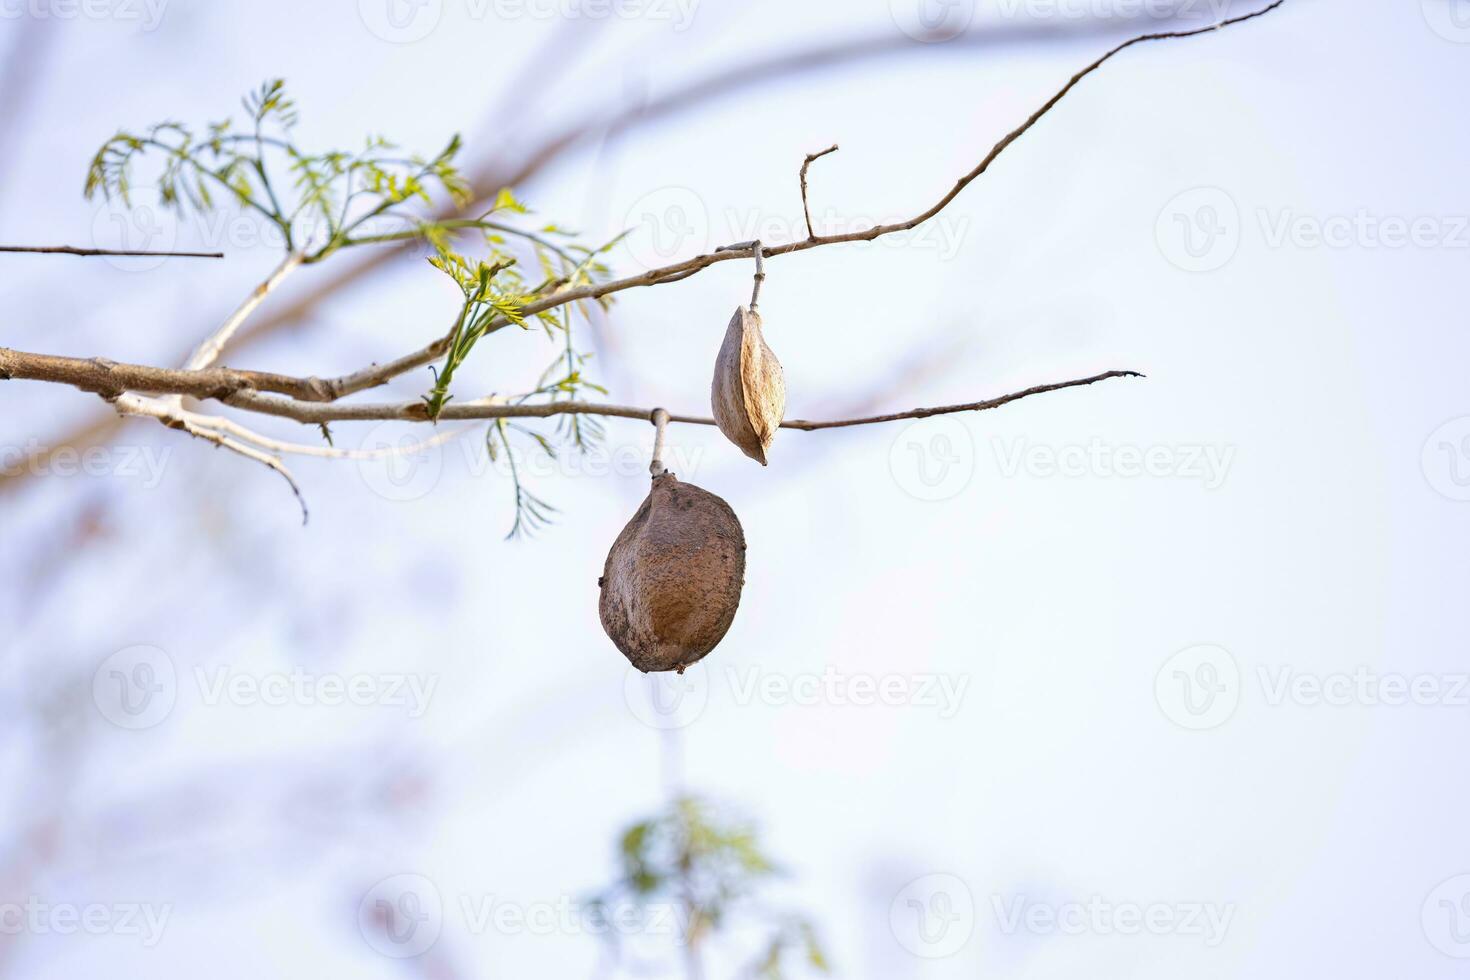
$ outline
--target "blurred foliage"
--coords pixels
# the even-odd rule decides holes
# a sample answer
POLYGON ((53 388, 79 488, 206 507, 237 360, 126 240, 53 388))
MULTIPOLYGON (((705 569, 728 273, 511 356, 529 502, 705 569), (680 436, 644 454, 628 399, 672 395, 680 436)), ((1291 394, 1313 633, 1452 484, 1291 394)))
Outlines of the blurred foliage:
MULTIPOLYGON (((584 301, 524 315, 525 306, 554 292, 595 284, 611 276, 603 258, 622 236, 594 247, 576 243, 576 235, 554 224, 522 228, 531 211, 508 189, 501 189, 489 207, 472 217, 460 217, 476 196, 455 163, 463 145, 457 135, 435 156, 402 155, 395 144, 380 136, 368 136, 360 150, 308 153, 292 139, 300 115, 282 80, 270 80, 241 100, 246 116, 238 125, 231 117, 196 129, 170 120, 136 132, 120 131, 100 147, 88 170, 84 195, 118 199, 131 208, 139 162, 150 155, 162 162, 154 178, 161 206, 180 215, 210 213, 228 204, 256 214, 279 233, 284 249, 312 265, 346 248, 419 242, 428 244, 431 264, 454 281, 464 298, 446 338, 447 350, 422 401, 435 422, 450 400, 454 376, 484 336, 509 325, 528 331, 539 324, 555 355, 530 390, 504 397, 510 405, 570 401, 608 392, 585 376, 591 354, 578 350, 573 329, 574 314, 591 315, 584 301), (456 250, 456 243, 469 236, 477 237, 485 255, 473 259, 456 250), (523 258, 533 261, 536 272, 529 278, 520 271, 523 258)), ((560 447, 587 452, 603 435, 602 425, 588 415, 559 415, 549 435, 524 422, 495 421, 486 426, 485 443, 494 463, 503 457, 515 491, 515 517, 509 537, 529 533, 549 523, 556 510, 524 486, 515 458, 519 449, 556 456, 560 447)))
MULTIPOLYGON (((774 980, 828 972, 828 962, 811 922, 804 916, 774 909, 759 897, 761 889, 781 872, 764 853, 754 826, 726 815, 695 798, 685 797, 674 800, 665 811, 633 825, 622 834, 619 844, 619 876, 591 902, 605 921, 611 921, 618 910, 632 907, 639 910, 640 922, 652 925, 659 910, 676 909, 681 931, 672 941, 692 978, 701 976, 701 952, 712 939, 727 938, 749 947, 746 964, 737 976, 774 980)), ((615 928, 602 931, 620 959, 622 938, 615 928)))

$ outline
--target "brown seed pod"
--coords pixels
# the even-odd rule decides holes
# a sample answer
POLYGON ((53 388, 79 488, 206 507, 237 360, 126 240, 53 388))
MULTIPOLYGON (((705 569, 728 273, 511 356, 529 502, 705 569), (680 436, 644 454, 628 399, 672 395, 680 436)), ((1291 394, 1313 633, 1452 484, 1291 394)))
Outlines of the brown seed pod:
POLYGON ((678 481, 671 472, 654 477, 649 495, 612 545, 601 580, 600 619, 607 634, 635 667, 644 672, 682 671, 708 654, 724 636, 736 615, 743 583, 746 545, 742 529, 734 512, 724 500, 696 486, 678 481))
POLYGON ((783 372, 779 361, 764 341, 759 313, 740 306, 732 317, 717 358, 712 385, 713 415, 722 433, 746 454, 763 465, 767 464, 766 454, 784 417, 786 392, 783 372))

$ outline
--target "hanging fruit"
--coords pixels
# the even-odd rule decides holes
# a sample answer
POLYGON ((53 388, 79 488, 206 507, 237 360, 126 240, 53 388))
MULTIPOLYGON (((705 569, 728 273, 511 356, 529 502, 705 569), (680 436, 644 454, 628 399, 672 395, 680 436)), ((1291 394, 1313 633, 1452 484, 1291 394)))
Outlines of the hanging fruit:
POLYGON ((783 420, 786 396, 784 374, 780 363, 765 341, 757 303, 761 286, 765 277, 761 244, 757 241, 736 247, 752 249, 756 264, 754 287, 750 306, 737 309, 729 324, 716 360, 711 389, 712 413, 721 432, 748 456, 767 466, 767 452, 783 420))
POLYGON ((741 307, 735 313, 729 325, 716 362, 711 392, 713 415, 721 432, 748 456, 766 466, 767 452, 783 419, 785 404, 785 383, 781 365, 764 340, 758 312, 741 307))
POLYGON ((682 482, 662 467, 661 455, 666 412, 654 412, 657 432, 651 492, 612 545, 600 580, 599 614, 604 630, 630 662, 642 672, 675 671, 680 673, 713 650, 727 632, 737 611, 743 585, 746 545, 740 522, 726 501, 692 484, 682 482))

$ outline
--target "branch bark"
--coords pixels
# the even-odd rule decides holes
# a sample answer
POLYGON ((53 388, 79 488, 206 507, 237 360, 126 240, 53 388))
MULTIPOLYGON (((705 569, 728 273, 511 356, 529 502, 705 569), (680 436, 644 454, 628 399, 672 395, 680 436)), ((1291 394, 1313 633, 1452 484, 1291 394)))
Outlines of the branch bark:
POLYGON ((217 252, 169 251, 126 250, 116 250, 73 247, 75 246, 0 246, 0 253, 60 254, 88 257, 109 256, 145 256, 224 259, 224 253, 217 252))
MULTIPOLYGON (((306 424, 318 424, 334 422, 396 420, 415 422, 432 421, 423 402, 383 404, 337 405, 306 404, 272 396, 241 392, 225 400, 227 404, 238 409, 285 418, 306 424)), ((443 407, 438 420, 445 421, 509 418, 545 418, 576 414, 651 420, 658 409, 571 401, 531 404, 507 404, 503 398, 493 397, 465 402, 453 402, 443 407)), ((968 403, 914 409, 902 412, 858 418, 825 421, 785 420, 781 428, 811 431, 931 417, 937 415, 989 410, 1034 395, 1125 377, 1145 377, 1139 371, 1111 370, 1083 378, 1036 386, 994 398, 968 403)), ((711 417, 668 413, 668 422, 713 426, 717 422, 711 417)))

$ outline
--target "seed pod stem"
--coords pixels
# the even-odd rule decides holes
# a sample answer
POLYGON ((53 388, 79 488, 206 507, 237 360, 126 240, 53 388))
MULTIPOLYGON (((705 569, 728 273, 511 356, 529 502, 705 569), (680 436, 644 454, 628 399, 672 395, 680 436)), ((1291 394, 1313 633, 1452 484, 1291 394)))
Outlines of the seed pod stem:
POLYGON ((664 408, 655 408, 650 414, 650 420, 655 427, 655 439, 650 467, 651 477, 656 478, 667 472, 662 460, 665 442, 666 430, 669 420, 669 414, 664 408))
POLYGON ((755 269, 753 290, 749 308, 753 312, 757 311, 759 293, 765 279, 763 247, 759 239, 720 247, 717 251, 741 251, 748 250, 752 252, 755 263, 755 269))

